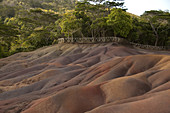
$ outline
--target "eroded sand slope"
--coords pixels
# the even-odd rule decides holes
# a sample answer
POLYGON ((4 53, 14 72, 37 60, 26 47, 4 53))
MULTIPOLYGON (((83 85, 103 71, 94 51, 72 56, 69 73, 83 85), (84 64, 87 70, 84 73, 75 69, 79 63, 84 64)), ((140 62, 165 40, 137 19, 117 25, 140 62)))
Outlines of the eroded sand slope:
POLYGON ((48 47, 41 48, 33 52, 19 53, 9 57, 0 60, 0 113, 59 113, 137 113, 170 113, 170 52, 163 52, 149 51, 129 48, 127 47, 118 45, 114 43, 108 44, 60 44, 48 47))

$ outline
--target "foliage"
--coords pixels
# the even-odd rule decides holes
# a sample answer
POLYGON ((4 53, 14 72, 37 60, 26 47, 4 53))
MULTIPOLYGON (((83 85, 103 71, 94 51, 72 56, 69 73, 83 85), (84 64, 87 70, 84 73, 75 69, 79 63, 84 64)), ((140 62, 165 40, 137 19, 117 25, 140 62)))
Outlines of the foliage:
POLYGON ((36 0, 1 0, 0 4, 0 58, 5 57, 18 52, 26 51, 30 51, 36 49, 40 47, 58 43, 58 38, 65 37, 65 38, 82 37, 97 37, 114 36, 118 36, 126 39, 133 42, 144 44, 156 45, 165 46, 170 45, 170 13, 165 11, 146 11, 141 17, 131 14, 127 12, 124 6, 124 0, 112 0, 114 1, 106 0, 79 0, 81 1, 73 0, 42 0, 44 1, 36 0))
POLYGON ((19 36, 19 32, 16 28, 16 27, 9 25, 3 24, 5 23, 0 22, 0 58, 3 57, 8 56, 8 52, 10 48, 11 44, 11 42, 15 40, 17 37, 18 34, 19 36))
POLYGON ((149 24, 152 29, 153 35, 155 35, 155 44, 154 44, 155 46, 160 45, 166 45, 166 43, 168 41, 169 34, 170 30, 170 13, 168 12, 158 11, 153 10, 149 11, 146 11, 142 16, 142 17, 144 20, 145 21, 148 23, 149 23, 149 24), (164 41, 165 41, 166 41, 165 43, 164 41))
POLYGON ((76 19, 77 19, 81 20, 81 24, 79 25, 81 25, 80 28, 81 26, 80 32, 82 36, 84 36, 88 37, 90 33, 89 28, 90 30, 90 26, 92 22, 90 18, 87 14, 86 12, 82 11, 76 11, 72 13, 75 15, 76 19))
POLYGON ((116 36, 118 35, 123 37, 127 37, 127 36, 129 32, 132 28, 132 21, 131 17, 127 14, 121 9, 112 9, 111 14, 109 14, 108 18, 109 18, 107 22, 109 26, 110 25, 113 29, 115 37, 116 36))
POLYGON ((103 18, 96 18, 96 20, 94 20, 91 26, 91 29, 93 30, 92 33, 93 33, 92 36, 94 37, 98 37, 96 36, 101 37, 99 36, 105 37, 106 35, 106 31, 108 30, 107 19, 106 17, 101 17, 103 18))
POLYGON ((14 7, 9 6, 5 5, 2 5, 0 2, 0 15, 3 20, 8 17, 14 17, 16 12, 14 7))
MULTIPOLYGON (((21 10, 16 13, 15 17, 9 17, 0 23, 0 37, 2 41, 4 44, 1 44, 1 49, 2 51, 2 46, 4 46, 3 48, 9 55, 15 53, 23 51, 28 51, 44 46, 52 44, 55 39, 56 41, 55 33, 54 24, 57 19, 58 21, 59 16, 57 13, 51 10, 46 10, 38 8, 34 9, 26 10, 21 10)), ((7 56, 5 55, 1 55, 1 57, 7 56)))
POLYGON ((62 19, 60 23, 61 31, 63 33, 67 36, 68 36, 68 39, 71 35, 73 38, 73 34, 81 29, 82 19, 80 18, 75 18, 77 17, 73 14, 75 13, 70 12, 68 13, 66 13, 62 19))

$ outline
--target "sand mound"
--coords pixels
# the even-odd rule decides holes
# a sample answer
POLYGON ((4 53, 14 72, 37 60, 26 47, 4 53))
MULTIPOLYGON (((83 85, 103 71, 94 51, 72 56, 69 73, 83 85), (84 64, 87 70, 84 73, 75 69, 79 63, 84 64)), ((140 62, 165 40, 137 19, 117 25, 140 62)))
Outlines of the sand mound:
POLYGON ((169 102, 170 94, 170 52, 160 52, 129 48, 115 44, 109 43, 111 44, 60 44, 48 47, 44 47, 32 52, 20 53, 14 55, 0 60, 0 112, 5 113, 16 113, 20 112, 27 113, 84 113, 84 112, 91 113, 169 113, 170 109, 168 105, 170 105, 170 100, 169 102))

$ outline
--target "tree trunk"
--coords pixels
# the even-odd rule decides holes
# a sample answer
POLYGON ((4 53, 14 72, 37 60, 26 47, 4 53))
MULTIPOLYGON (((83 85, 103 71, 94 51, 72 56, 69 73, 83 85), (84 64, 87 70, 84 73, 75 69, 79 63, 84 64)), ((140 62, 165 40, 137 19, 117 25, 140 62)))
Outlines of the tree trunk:
POLYGON ((106 35, 106 30, 103 30, 102 32, 102 36, 105 37, 106 35))
POLYGON ((82 38, 84 38, 84 36, 82 32, 80 31, 82 38))
POLYGON ((154 26, 150 20, 150 24, 152 28, 152 30, 153 30, 156 37, 155 46, 159 45, 158 44, 158 41, 159 37, 157 31, 156 31, 154 26))
POLYGON ((72 38, 71 36, 71 42, 73 43, 74 42, 73 38, 73 34, 71 34, 72 38))
POLYGON ((92 32, 92 37, 94 37, 94 33, 92 29, 91 34, 92 32))
POLYGON ((68 33, 68 40, 69 38, 69 31, 68 33))
POLYGON ((156 35, 155 47, 156 46, 158 45, 158 41, 159 37, 156 35))
POLYGON ((114 33, 114 37, 116 37, 116 33, 114 33))

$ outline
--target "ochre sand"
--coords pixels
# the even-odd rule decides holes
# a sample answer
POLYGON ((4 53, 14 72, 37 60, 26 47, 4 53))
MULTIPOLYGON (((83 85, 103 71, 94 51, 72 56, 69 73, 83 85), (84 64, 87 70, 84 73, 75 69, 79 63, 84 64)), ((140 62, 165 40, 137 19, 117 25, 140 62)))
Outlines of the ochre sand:
POLYGON ((20 113, 18 112, 27 113, 170 113, 170 51, 150 51, 122 46, 115 43, 110 43, 108 44, 59 44, 48 47, 44 47, 32 52, 25 52, 16 54, 6 58, 0 59, 0 113, 20 113))

